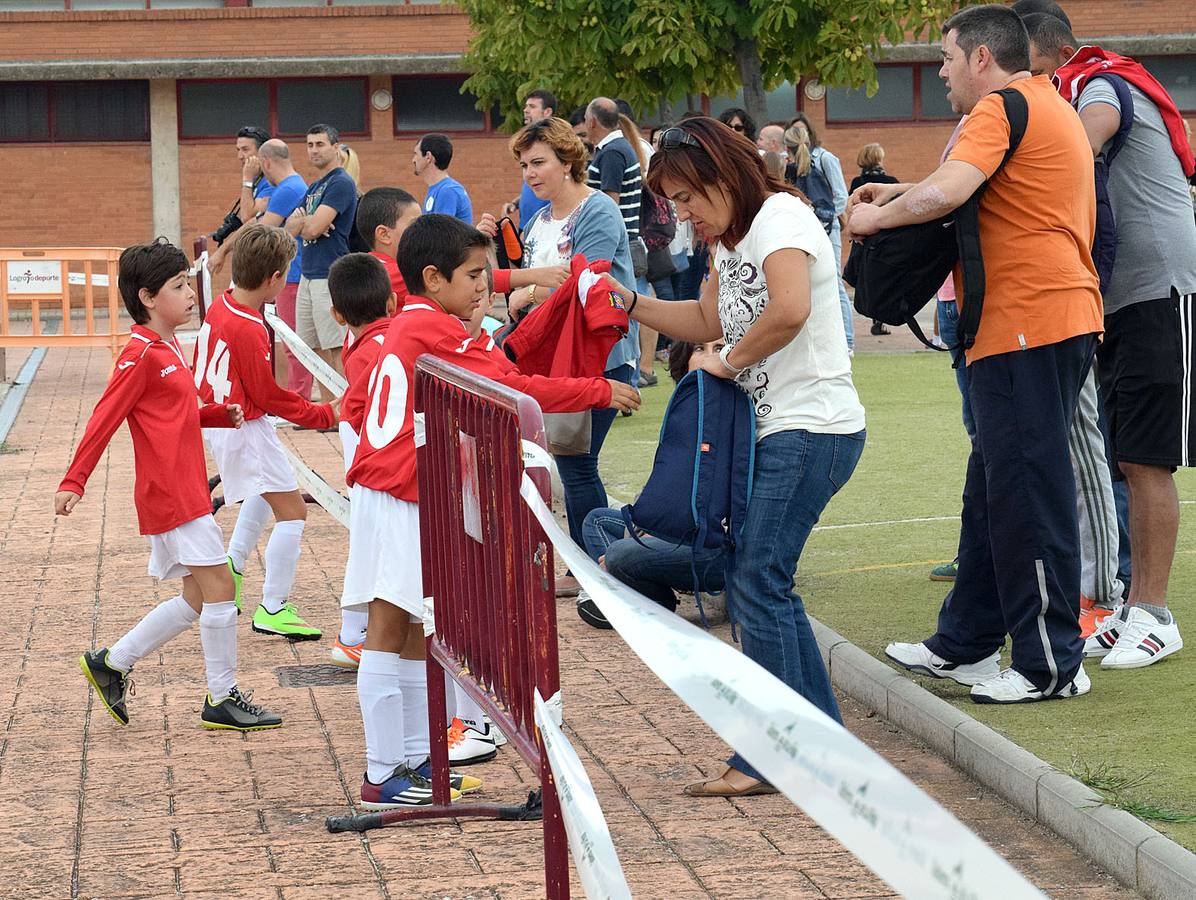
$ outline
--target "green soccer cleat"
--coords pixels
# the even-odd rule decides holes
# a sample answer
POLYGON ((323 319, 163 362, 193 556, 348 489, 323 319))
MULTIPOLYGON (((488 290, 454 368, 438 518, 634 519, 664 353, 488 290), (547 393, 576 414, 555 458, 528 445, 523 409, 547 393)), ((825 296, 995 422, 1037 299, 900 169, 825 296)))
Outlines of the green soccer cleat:
POLYGON ((238 616, 241 614, 242 585, 243 575, 235 567, 231 555, 226 562, 233 577, 235 588, 235 595, 234 600, 238 616))
POLYGON ((264 606, 259 605, 254 613, 252 627, 254 632, 285 637, 293 641, 319 640, 322 635, 321 630, 308 624, 299 614, 295 606, 287 603, 278 613, 272 614, 267 611, 264 606))

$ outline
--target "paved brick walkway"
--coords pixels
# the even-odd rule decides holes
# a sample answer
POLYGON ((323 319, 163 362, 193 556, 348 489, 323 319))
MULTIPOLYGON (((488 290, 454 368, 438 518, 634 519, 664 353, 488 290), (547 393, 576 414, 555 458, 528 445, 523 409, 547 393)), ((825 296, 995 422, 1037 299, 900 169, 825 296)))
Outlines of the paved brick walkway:
MULTIPOLYGON (((252 633, 242 620, 239 681, 287 719, 281 731, 245 736, 204 732, 197 722, 204 691, 202 658, 197 630, 137 666, 131 726, 121 729, 95 703, 74 662, 82 649, 110 643, 168 591, 145 576, 146 549, 133 517, 131 442, 122 428, 71 519, 54 521, 51 497, 107 374, 107 352, 55 350, 48 354, 0 462, 0 686, 0 876, 28 897, 390 897, 540 897, 539 825, 472 823, 406 827, 359 836, 327 834, 323 817, 349 810, 363 768, 362 734, 352 679, 323 667, 325 644, 290 645, 252 633)), ((726 748, 611 634, 582 625, 565 602, 560 608, 565 709, 572 738, 596 787, 632 888, 639 897, 884 897, 892 893, 782 797, 700 802, 682 796, 681 785, 717 771, 726 748)), ((924 748, 854 704, 844 705, 848 725, 967 822, 1052 896, 1070 898, 1131 896, 1056 838, 1031 824, 924 748)), ((346 543, 341 527, 313 509, 294 596, 303 611, 332 634, 346 543)), ((485 798, 517 803, 530 787, 527 770, 506 750, 494 762, 473 770, 486 778, 485 798)), ((336 483, 340 462, 333 435, 287 432, 287 437, 318 471, 336 483)), ((260 589, 261 557, 248 564, 246 590, 260 589)), ((230 530, 234 512, 222 509, 217 521, 230 530)))

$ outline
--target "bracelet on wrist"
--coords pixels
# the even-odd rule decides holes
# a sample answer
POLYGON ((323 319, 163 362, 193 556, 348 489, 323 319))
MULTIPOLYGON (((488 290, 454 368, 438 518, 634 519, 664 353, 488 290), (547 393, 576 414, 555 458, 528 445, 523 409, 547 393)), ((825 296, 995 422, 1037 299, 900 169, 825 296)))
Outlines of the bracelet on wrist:
POLYGON ((638 293, 633 290, 632 293, 633 295, 632 300, 626 310, 629 317, 631 316, 638 303, 638 293))
POLYGON ((736 379, 747 367, 738 368, 732 365, 728 359, 729 354, 733 347, 732 345, 725 345, 718 355, 721 363, 736 379))

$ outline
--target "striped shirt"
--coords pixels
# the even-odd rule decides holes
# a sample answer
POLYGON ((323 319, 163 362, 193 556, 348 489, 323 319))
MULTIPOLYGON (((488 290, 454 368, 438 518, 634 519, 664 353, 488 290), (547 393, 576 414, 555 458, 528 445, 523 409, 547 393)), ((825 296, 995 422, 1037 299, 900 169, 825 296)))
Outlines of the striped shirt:
POLYGON ((598 143, 595 154, 588 168, 588 187, 608 193, 618 192, 618 203, 629 238, 633 240, 640 237, 640 210, 642 183, 642 173, 635 151, 620 131, 614 131, 598 143))

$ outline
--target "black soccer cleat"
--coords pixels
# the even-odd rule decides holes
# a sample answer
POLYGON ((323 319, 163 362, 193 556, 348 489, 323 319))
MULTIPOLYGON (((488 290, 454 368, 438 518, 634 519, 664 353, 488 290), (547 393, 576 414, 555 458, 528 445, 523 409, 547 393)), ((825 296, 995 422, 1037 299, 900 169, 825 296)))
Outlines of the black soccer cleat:
POLYGON ((273 729, 281 726, 282 718, 260 706, 251 703, 252 693, 243 694, 235 685, 228 695, 214 703, 210 694, 206 696, 201 721, 203 728, 211 730, 232 730, 244 732, 273 729))
POLYGON ((108 712, 122 725, 127 725, 129 721, 126 705, 126 697, 132 694, 133 683, 128 674, 107 664, 108 648, 103 648, 97 651, 85 651, 78 660, 83 673, 96 692, 108 712))

